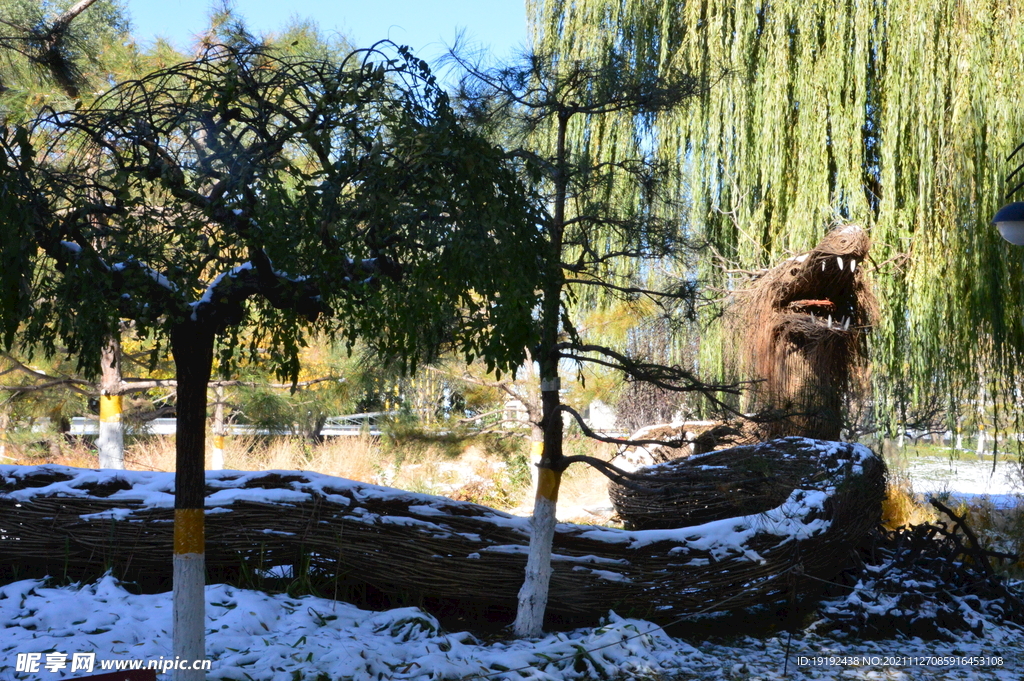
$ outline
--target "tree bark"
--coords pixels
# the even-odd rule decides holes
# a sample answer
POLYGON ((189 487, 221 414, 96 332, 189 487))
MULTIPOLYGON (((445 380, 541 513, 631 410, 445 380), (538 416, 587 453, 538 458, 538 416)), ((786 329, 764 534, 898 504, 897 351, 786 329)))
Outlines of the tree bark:
POLYGON ((110 337, 101 354, 99 434, 97 441, 100 468, 124 469, 124 441, 122 415, 122 394, 121 347, 119 337, 115 334, 110 337))
POLYGON ((222 470, 224 467, 224 444, 226 433, 224 414, 224 390, 223 386, 218 386, 214 388, 214 418, 212 431, 213 439, 213 445, 211 455, 211 470, 222 470))
POLYGON ((557 520, 556 513, 561 474, 560 465, 562 457, 562 422, 560 410, 559 380, 557 376, 553 379, 542 381, 542 396, 544 415, 541 425, 542 441, 532 441, 534 455, 540 454, 539 462, 536 466, 537 478, 534 509, 530 524, 531 532, 528 557, 523 586, 520 590, 514 632, 517 637, 537 637, 543 635, 543 624, 550 586, 552 544, 557 520))
MULTIPOLYGON (((171 348, 176 368, 177 396, 174 551, 173 636, 173 650, 177 659, 194 661, 205 659, 205 594, 205 535, 204 531, 205 445, 207 391, 212 369, 214 333, 198 324, 186 322, 176 325, 171 333, 171 348)), ((175 670, 175 681, 202 681, 204 675, 202 670, 175 670)))
MULTIPOLYGON (((540 461, 537 467, 537 480, 534 511, 531 520, 531 536, 524 582, 519 594, 514 632, 517 637, 537 637, 543 634, 543 624, 550 584, 552 543, 557 522, 556 511, 562 468, 562 421, 560 399, 559 357, 557 349, 561 318, 564 279, 560 269, 544 285, 540 322, 540 341, 535 358, 539 364, 542 416, 540 427, 543 437, 540 461)), ((560 111, 558 117, 555 170, 552 178, 555 188, 553 212, 549 230, 548 261, 561 264, 568 183, 566 143, 566 132, 571 113, 560 111)))
POLYGON ((6 456, 7 438, 8 437, 7 430, 8 428, 10 415, 6 405, 0 403, 0 460, 13 460, 6 456))

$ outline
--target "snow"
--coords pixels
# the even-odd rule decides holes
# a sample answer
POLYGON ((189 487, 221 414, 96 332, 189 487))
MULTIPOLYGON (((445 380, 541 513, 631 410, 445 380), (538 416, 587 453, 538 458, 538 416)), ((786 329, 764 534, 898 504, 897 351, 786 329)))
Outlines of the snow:
MULTIPOLYGON (((218 274, 207 287, 201 297, 196 301, 189 304, 192 309, 191 318, 194 322, 197 318, 197 310, 200 305, 212 303, 215 290, 218 287, 225 277, 234 277, 242 272, 253 268, 252 262, 247 261, 227 271, 218 274)), ((240 209, 234 209, 237 215, 240 213, 240 209)))
MULTIPOLYGON (((207 513, 223 513, 233 502, 246 501, 286 505, 310 501, 316 493, 329 500, 347 506, 353 502, 346 494, 357 500, 399 501, 408 504, 409 512, 422 516, 442 518, 448 514, 443 508, 453 502, 445 498, 411 492, 309 472, 273 470, 255 472, 247 471, 219 470, 206 472, 206 485, 214 490, 206 496, 207 513), (272 484, 280 476, 290 481, 279 487, 264 487, 258 482, 266 477, 272 484)), ((83 469, 57 465, 33 466, 0 465, 0 481, 8 480, 17 485, 17 480, 27 477, 45 475, 68 478, 36 487, 22 486, 4 495, 16 501, 28 501, 37 496, 88 497, 98 487, 109 489, 115 486, 130 487, 103 494, 107 500, 128 502, 150 508, 173 508, 174 473, 104 469, 83 469)), ((529 520, 484 507, 476 507, 481 519, 492 525, 517 530, 528 535, 529 520)), ((417 518, 378 515, 356 506, 351 513, 363 517, 350 519, 374 523, 413 525, 430 529, 442 529, 435 524, 417 518)), ((132 512, 129 508, 114 509, 97 514, 87 514, 87 518, 129 518, 132 512)))
POLYGON ((782 505, 763 513, 718 520, 691 527, 661 530, 647 530, 628 532, 597 527, 580 533, 582 537, 613 543, 628 543, 629 547, 635 549, 666 540, 687 545, 672 549, 670 553, 686 553, 688 548, 709 551, 716 560, 723 560, 734 555, 743 555, 754 562, 764 562, 757 554, 747 549, 746 543, 757 534, 765 533, 784 538, 784 543, 813 536, 827 530, 831 522, 823 518, 808 521, 804 518, 813 510, 822 508, 826 497, 825 492, 798 490, 793 491, 782 505))
POLYGON ((1018 466, 1001 462, 994 471, 991 461, 961 452, 957 458, 922 457, 909 460, 904 463, 915 493, 925 496, 942 496, 947 495, 956 500, 972 501, 985 500, 997 507, 1007 508, 1016 506, 1019 501, 1020 483, 1018 466))
MULTIPOLYGON (((1019 679, 1024 659, 1024 634, 1008 627, 989 627, 982 638, 943 643, 910 638, 881 641, 838 640, 817 635, 812 628, 793 637, 744 638, 690 643, 670 636, 651 622, 623 618, 610 611, 603 625, 524 640, 481 640, 468 632, 446 632, 432 616, 414 607, 371 612, 348 604, 311 596, 271 595, 224 585, 206 586, 206 653, 212 664, 207 678, 267 681, 326 678, 356 681, 462 679, 530 679, 549 681, 603 678, 728 679, 781 679, 788 665, 789 679, 1019 679), (1002 665, 966 659, 993 656, 1002 657, 1002 665), (845 664, 813 666, 830 658, 845 664), (917 664, 903 656, 922 658, 917 664)), ((133 595, 107 575, 92 584, 52 587, 40 580, 24 580, 0 587, 0 681, 52 681, 84 675, 67 669, 45 670, 46 653, 95 653, 95 673, 102 673, 101 664, 138 660, 160 664, 171 659, 171 594, 133 595), (40 669, 35 673, 15 672, 18 654, 41 653, 40 669)))
POLYGON ((124 262, 115 263, 111 268, 115 272, 125 270, 131 268, 137 268, 146 274, 156 283, 162 287, 174 292, 178 292, 178 287, 165 276, 161 273, 133 258, 128 258, 130 259, 124 262))
MULTIPOLYGON (((228 271, 222 272, 215 277, 206 288, 199 299, 189 304, 192 309, 191 318, 196 321, 198 307, 202 305, 211 304, 217 287, 221 284, 225 277, 233 278, 245 271, 251 270, 255 267, 251 261, 246 261, 228 271)), ((300 283, 309 279, 307 275, 294 275, 278 270, 272 270, 275 276, 293 283, 300 283)), ((236 215, 242 214, 240 209, 234 209, 236 215)))
MULTIPOLYGON (((655 624, 608 613, 605 624, 526 640, 481 640, 467 632, 445 632, 434 617, 413 607, 377 612, 313 596, 272 595, 220 584, 206 586, 207 656, 212 663, 209 680, 285 681, 320 678, 377 681, 384 679, 531 679, 551 681, 604 678, 751 680, 794 679, 1006 680, 1024 678, 1024 633, 1016 626, 985 623, 979 638, 966 634, 954 643, 902 637, 868 642, 820 635, 814 626, 793 636, 746 637, 698 642, 673 638, 655 624)), ((161 663, 173 658, 170 636, 172 611, 170 593, 134 595, 108 575, 91 584, 55 587, 40 580, 23 580, 0 587, 0 681, 53 681, 85 675, 66 668, 48 672, 43 666, 47 653, 95 652, 97 674, 102 663, 133 660, 161 663), (41 653, 39 672, 15 672, 18 654, 41 653)), ((251 498, 285 504, 306 500, 316 492, 348 505, 344 492, 358 499, 383 497, 404 500, 419 517, 444 516, 442 499, 310 473, 209 471, 206 483, 215 490, 206 503, 225 504, 251 498), (282 489, 245 488, 247 484, 271 473, 295 478, 282 489)), ((606 541, 626 541, 639 546, 668 539, 731 551, 747 551, 743 541, 754 529, 789 537, 824 530, 824 521, 799 522, 806 512, 822 506, 824 491, 798 490, 770 514, 729 519, 683 529, 636 532, 585 530, 606 541)), ((157 507, 173 506, 173 475, 161 473, 46 467, 0 466, 0 479, 17 478, 45 470, 72 478, 41 487, 17 489, 9 495, 24 502, 36 495, 86 496, 90 486, 127 480, 132 488, 113 491, 107 498, 157 507)), ((555 557, 589 565, 574 568, 608 580, 622 579, 620 575, 600 568, 616 561, 598 556, 555 557)), ((525 531, 528 520, 493 511, 489 522, 525 531)), ((131 511, 115 508, 92 516, 122 518, 131 511)), ((521 552, 525 546, 490 546, 483 551, 521 552)), ((209 507, 207 513, 227 511, 209 507)), ((671 550, 685 553, 685 545, 671 550)))

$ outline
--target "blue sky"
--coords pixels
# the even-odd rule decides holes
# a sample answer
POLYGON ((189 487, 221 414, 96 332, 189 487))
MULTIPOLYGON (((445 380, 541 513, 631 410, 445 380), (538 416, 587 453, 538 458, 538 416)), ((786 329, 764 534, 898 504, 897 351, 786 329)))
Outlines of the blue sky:
MULTIPOLYGON (((411 46, 417 55, 430 61, 444 52, 444 45, 453 43, 458 29, 465 29, 467 37, 475 44, 489 47, 493 56, 502 58, 526 42, 525 0, 325 0, 318 2, 297 2, 285 0, 236 0, 233 4, 254 33, 272 32, 282 27, 292 16, 313 19, 326 31, 336 30, 349 37, 354 45, 362 47, 385 38, 411 46)), ((204 28, 212 4, 211 0, 124 0, 133 21, 135 36, 142 41, 150 41, 159 36, 167 38, 180 47, 185 47, 204 28)))

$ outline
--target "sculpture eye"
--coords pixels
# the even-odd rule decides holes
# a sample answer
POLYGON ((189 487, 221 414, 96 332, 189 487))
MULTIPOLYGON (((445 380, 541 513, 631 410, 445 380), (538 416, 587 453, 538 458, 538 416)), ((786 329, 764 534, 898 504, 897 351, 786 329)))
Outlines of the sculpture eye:
POLYGON ((798 273, 798 269, 796 268, 792 268, 790 273, 791 275, 792 276, 796 276, 798 273))

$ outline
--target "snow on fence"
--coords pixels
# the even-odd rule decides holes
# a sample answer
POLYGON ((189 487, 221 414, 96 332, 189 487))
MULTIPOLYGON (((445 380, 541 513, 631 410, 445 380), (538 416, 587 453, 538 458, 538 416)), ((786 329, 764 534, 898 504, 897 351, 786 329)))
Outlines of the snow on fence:
POLYGON ((784 502, 794 489, 814 489, 822 493, 837 485, 858 486, 863 493, 864 513, 851 513, 842 520, 864 525, 860 533, 864 534, 877 522, 885 492, 884 467, 880 459, 864 446, 820 441, 799 437, 786 437, 763 443, 744 445, 679 458, 639 469, 641 490, 613 483, 609 488, 609 495, 619 516, 628 528, 653 529, 689 526, 731 517, 766 512, 784 502))
MULTIPOLYGON (((414 594, 481 607, 513 608, 524 575, 530 521, 479 505, 304 472, 282 471, 253 472, 208 471, 206 492, 207 564, 212 574, 276 570, 283 573, 307 560, 309 568, 327 575, 343 574, 388 593, 414 594)), ((685 528, 634 531, 559 523, 555 538, 549 610, 558 616, 595 618, 612 610, 624 615, 664 618, 711 610, 733 609, 780 600, 807 584, 805 575, 828 579, 839 569, 836 558, 845 552, 864 524, 849 519, 876 515, 856 478, 882 476, 880 460, 862 446, 815 442, 806 449, 830 474, 807 477, 777 506, 764 512, 717 520, 685 528)), ((50 466, 0 466, 0 572, 12 572, 16 566, 42 565, 58 576, 70 566, 99 570, 110 567, 170 578, 173 527, 173 473, 78 469, 50 466)))

